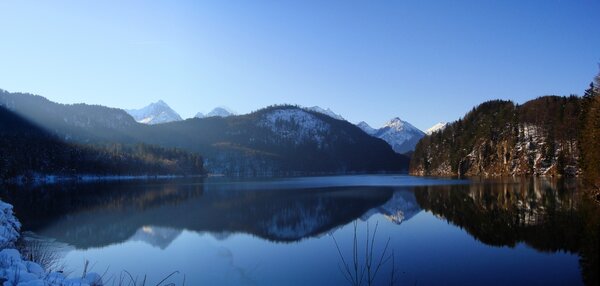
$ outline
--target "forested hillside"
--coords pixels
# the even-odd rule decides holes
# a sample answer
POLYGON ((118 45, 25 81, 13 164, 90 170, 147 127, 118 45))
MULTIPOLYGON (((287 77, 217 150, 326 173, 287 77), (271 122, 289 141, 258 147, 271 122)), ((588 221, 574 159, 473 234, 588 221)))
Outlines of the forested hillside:
POLYGON ((518 105, 510 101, 499 100, 486 102, 473 109, 461 119, 451 124, 445 129, 428 136, 421 140, 415 150, 411 164, 411 173, 418 175, 439 175, 443 176, 460 175, 508 176, 513 175, 562 175, 575 176, 581 173, 579 162, 580 154, 579 150, 580 122, 582 103, 581 98, 574 96, 564 97, 546 96, 518 105))
POLYGON ((93 145, 85 145, 73 143, 67 143, 10 111, 0 105, 0 181, 9 180, 30 180, 37 176, 46 175, 68 176, 77 175, 144 175, 175 174, 179 175, 204 174, 203 161, 201 156, 184 151, 140 144, 134 145, 113 144, 93 145))

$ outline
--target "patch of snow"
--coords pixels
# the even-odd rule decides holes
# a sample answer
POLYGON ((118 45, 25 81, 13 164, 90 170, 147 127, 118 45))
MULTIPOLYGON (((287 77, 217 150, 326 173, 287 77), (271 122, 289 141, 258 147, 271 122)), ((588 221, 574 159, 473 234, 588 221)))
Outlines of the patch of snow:
POLYGON ((283 138, 290 140, 297 144, 308 141, 315 141, 320 147, 324 143, 325 135, 330 130, 330 125, 316 117, 316 116, 302 109, 276 109, 264 115, 263 120, 259 123, 261 126, 269 128, 283 138))
POLYGON ((440 122, 436 124, 429 128, 425 131, 425 134, 430 135, 436 132, 444 130, 448 125, 448 123, 444 122, 440 122))
POLYGON ((13 206, 4 202, 0 201, 0 248, 13 247, 20 235, 19 231, 20 231, 21 224, 20 223, 13 214, 13 206))

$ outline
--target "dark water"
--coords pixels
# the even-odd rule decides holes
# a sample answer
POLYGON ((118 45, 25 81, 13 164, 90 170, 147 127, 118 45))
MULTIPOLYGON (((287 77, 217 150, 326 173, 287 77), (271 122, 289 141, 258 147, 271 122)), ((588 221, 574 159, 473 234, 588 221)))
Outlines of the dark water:
POLYGON ((112 282, 125 279, 124 269, 140 280, 145 274, 149 285, 154 285, 176 270, 165 282, 190 285, 348 285, 344 262, 354 269, 353 250, 357 246, 357 269, 364 269, 367 250, 373 259, 371 270, 375 285, 388 285, 393 278, 395 285, 598 285, 599 207, 577 191, 577 182, 534 179, 483 181, 436 180, 402 176, 342 176, 251 181, 230 181, 226 179, 199 179, 59 185, 3 190, 2 199, 14 204, 30 240, 35 239, 60 255, 65 268, 75 276, 81 273, 85 260, 112 282), (373 273, 382 255, 384 259, 377 274, 373 273), (366 247, 367 228, 371 248, 366 247))

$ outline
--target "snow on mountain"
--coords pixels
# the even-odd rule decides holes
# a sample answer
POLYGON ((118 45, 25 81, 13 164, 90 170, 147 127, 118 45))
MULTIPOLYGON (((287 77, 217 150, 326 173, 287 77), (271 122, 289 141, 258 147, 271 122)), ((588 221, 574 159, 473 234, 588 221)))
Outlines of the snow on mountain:
POLYGON ((273 110, 266 114, 260 124, 261 125, 270 128, 274 132, 279 134, 284 138, 292 140, 297 144, 299 144, 308 140, 314 140, 320 145, 323 143, 325 134, 330 128, 329 124, 323 121, 314 115, 302 109, 276 109, 278 110, 273 110))
POLYGON ((377 131, 377 129, 373 128, 367 123, 363 121, 362 121, 355 125, 361 129, 366 133, 370 135, 374 135, 377 131))
POLYGON ((389 121, 381 128, 375 129, 370 126, 364 121, 357 124, 357 127, 361 128, 366 133, 372 136, 383 139, 385 141, 391 146, 394 151, 400 154, 413 151, 416 145, 421 138, 425 136, 425 133, 420 130, 409 123, 397 117, 389 121))
POLYGON ((340 120, 345 120, 341 115, 334 113, 330 108, 324 109, 318 106, 314 106, 312 107, 308 107, 304 109, 327 115, 333 118, 340 120))
POLYGON ((398 153, 405 153, 413 150, 420 139, 425 136, 425 133, 420 130, 409 123, 397 117, 386 123, 384 127, 380 128, 374 136, 382 139, 392 146, 392 149, 398 153))
POLYGON ((202 112, 198 112, 194 117, 195 118, 204 118, 205 116, 202 112))
POLYGON ((438 131, 444 130, 448 125, 448 123, 444 122, 439 122, 428 129, 424 132, 428 135, 430 135, 438 131))
POLYGON ((230 116, 235 115, 235 113, 227 108, 225 107, 217 107, 215 108, 204 116, 205 117, 212 117, 216 116, 221 117, 226 117, 230 116))
POLYGON ((158 102, 154 103, 140 109, 124 110, 129 114, 138 122, 146 124, 157 124, 170 122, 175 121, 181 121, 182 119, 179 114, 178 114, 172 109, 163 101, 159 100, 158 102))

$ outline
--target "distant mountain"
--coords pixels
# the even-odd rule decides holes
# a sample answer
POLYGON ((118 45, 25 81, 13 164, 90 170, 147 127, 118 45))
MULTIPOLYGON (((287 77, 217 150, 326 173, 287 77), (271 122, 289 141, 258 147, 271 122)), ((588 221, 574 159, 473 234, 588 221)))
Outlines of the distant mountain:
POLYGON ((385 140, 393 149, 396 153, 402 154, 413 151, 419 140, 425 136, 425 133, 420 130, 409 123, 400 119, 401 118, 396 117, 386 123, 382 128, 376 129, 373 128, 363 121, 357 124, 357 126, 369 135, 385 140))
POLYGON ((125 110, 129 114, 138 122, 146 124, 157 124, 183 120, 182 119, 181 116, 167 105, 164 101, 160 100, 158 102, 152 103, 149 105, 140 109, 125 110))
POLYGON ((205 117, 226 117, 231 116, 236 114, 232 111, 224 107, 217 107, 215 108, 204 116, 205 117))
POLYGON ((345 120, 341 115, 334 113, 330 108, 324 109, 318 106, 314 106, 312 107, 308 107, 305 109, 312 111, 327 115, 335 119, 341 120, 345 120))
POLYGON ((198 112, 194 117, 195 118, 204 118, 205 116, 202 112, 198 112))
POLYGON ((421 140, 416 148, 411 161, 411 173, 417 175, 462 176, 487 176, 558 175, 575 176, 581 173, 579 160, 581 156, 579 146, 580 131, 583 104, 581 98, 574 96, 566 97, 546 96, 518 105, 510 101, 497 100, 485 102, 475 108, 458 121, 454 122, 433 136, 428 136, 421 140))
POLYGON ((375 135, 373 134, 377 133, 377 129, 371 127, 370 125, 363 121, 360 122, 356 125, 366 133, 370 135, 375 135))
POLYGON ((408 170, 408 157, 396 154, 384 141, 369 136, 348 122, 334 119, 327 115, 293 106, 272 106, 249 114, 236 116, 196 118, 152 125, 138 123, 123 110, 94 105, 77 104, 67 105, 52 102, 42 97, 28 94, 0 92, 0 103, 67 142, 92 144, 148 144, 170 148, 177 148, 190 152, 202 154, 205 159, 205 166, 209 172, 241 176, 289 175, 358 172, 399 172, 408 170))
POLYGON ((375 136, 388 142, 397 153, 405 153, 413 150, 421 138, 425 136, 423 132, 412 125, 411 124, 396 117, 385 124, 385 126, 379 129, 375 135, 375 136))
POLYGON ((427 129, 425 132, 426 135, 430 135, 434 133, 445 129, 448 125, 448 123, 444 122, 440 122, 427 129))

